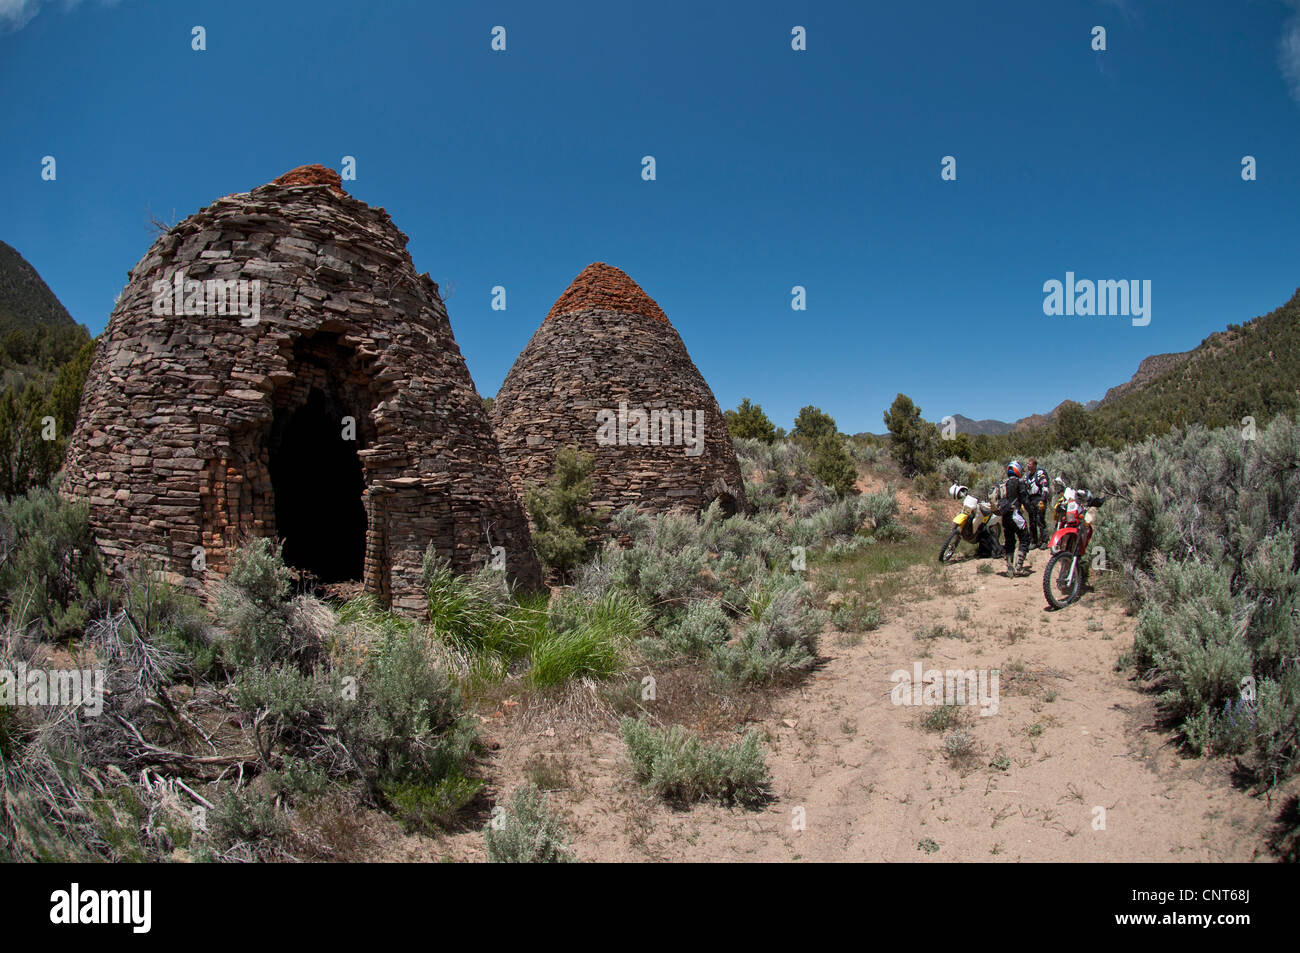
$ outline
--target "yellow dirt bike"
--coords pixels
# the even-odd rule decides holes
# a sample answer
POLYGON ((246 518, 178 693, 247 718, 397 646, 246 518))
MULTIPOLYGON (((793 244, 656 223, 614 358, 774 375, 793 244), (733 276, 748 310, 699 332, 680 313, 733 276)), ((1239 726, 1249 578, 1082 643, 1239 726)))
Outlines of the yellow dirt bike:
POLYGON ((940 563, 946 563, 956 555, 959 544, 963 540, 977 546, 977 555, 983 558, 1000 556, 1003 551, 1001 535, 1002 529, 1000 520, 994 519, 994 510, 992 504, 981 500, 974 496, 966 486, 953 483, 948 492, 951 497, 961 502, 962 508, 952 521, 954 525, 939 554, 940 563))

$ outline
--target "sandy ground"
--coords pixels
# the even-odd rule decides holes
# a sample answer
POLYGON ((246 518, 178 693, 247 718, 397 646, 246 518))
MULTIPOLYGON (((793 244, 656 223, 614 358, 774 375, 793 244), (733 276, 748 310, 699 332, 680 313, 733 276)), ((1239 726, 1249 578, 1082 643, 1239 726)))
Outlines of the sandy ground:
MULTIPOLYGON (((1042 551, 1031 556, 1037 571, 1019 579, 977 572, 977 560, 960 560, 944 570, 946 593, 894 606, 883 627, 859 637, 830 633, 823 638, 824 666, 802 683, 777 695, 752 723, 767 739, 774 800, 758 810, 704 804, 678 811, 644 794, 631 776, 613 721, 595 714, 547 718, 518 706, 504 708, 484 725, 496 748, 484 766, 497 798, 545 766, 552 805, 568 823, 581 861, 1246 861, 1268 858, 1262 840, 1280 806, 1232 787, 1227 761, 1188 759, 1178 753, 1170 733, 1159 727, 1154 698, 1115 669, 1116 658, 1132 646, 1133 621, 1116 601, 1094 591, 1063 612, 1047 612, 1041 590, 1042 551), (1000 669, 998 711, 982 717, 977 707, 963 708, 960 725, 974 737, 975 753, 956 762, 946 755, 942 732, 925 730, 920 721, 933 708, 892 703, 890 674, 920 661, 924 669, 1000 669), (925 640, 915 636, 938 623, 954 634, 925 640)), ((383 858, 484 860, 482 833, 473 829, 433 840, 413 836, 384 841, 383 858)))

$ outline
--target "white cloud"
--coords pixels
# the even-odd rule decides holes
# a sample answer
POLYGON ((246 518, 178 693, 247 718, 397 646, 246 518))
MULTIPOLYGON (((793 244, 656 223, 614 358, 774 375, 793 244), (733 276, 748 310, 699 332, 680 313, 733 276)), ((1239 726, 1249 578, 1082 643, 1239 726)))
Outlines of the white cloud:
MULTIPOLYGON (((0 0, 0 33, 13 32, 20 30, 37 15, 43 7, 48 5, 55 0, 0 0)), ((81 0, 58 0, 57 4, 65 13, 78 6, 81 0)), ((115 6, 120 0, 97 0, 102 6, 115 6)))
POLYGON ((42 0, 0 0, 0 32, 6 32, 19 30, 31 20, 39 10, 42 0))
POLYGON ((1300 0, 1284 0, 1287 4, 1298 11, 1284 25, 1283 34, 1279 42, 1278 55, 1279 66, 1293 98, 1300 102, 1300 0))

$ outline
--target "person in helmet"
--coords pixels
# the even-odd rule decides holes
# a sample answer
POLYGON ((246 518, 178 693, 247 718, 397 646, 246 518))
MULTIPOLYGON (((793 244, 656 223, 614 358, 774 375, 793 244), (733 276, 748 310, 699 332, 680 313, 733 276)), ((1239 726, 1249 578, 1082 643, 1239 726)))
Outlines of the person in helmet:
POLYGON ((1029 508, 1030 499, 1020 464, 1014 460, 1007 466, 1007 476, 1000 489, 998 511, 1002 519, 1008 575, 1014 578, 1025 573, 1024 562, 1029 550, 1030 540, 1029 520, 1026 515, 1029 508), (1016 541, 1016 551, 1013 558, 1012 540, 1016 541))
POLYGON ((1027 468, 1024 475, 1029 500, 1028 517, 1029 515, 1031 545, 1037 549, 1047 549, 1046 514, 1050 485, 1046 471, 1038 467, 1036 458, 1031 457, 1027 461, 1027 468))

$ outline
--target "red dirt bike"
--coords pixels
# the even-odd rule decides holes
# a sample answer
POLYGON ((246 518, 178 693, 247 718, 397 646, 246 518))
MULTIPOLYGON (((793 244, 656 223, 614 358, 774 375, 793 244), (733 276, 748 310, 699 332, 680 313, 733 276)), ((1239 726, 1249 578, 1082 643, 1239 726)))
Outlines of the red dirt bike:
POLYGON ((1045 569, 1043 579, 1043 591, 1049 605, 1056 609, 1063 609, 1080 598, 1086 581, 1088 566, 1086 551, 1093 534, 1094 512, 1104 501, 1104 497, 1094 496, 1085 490, 1075 491, 1067 488, 1056 508, 1057 526, 1050 543, 1051 555, 1045 569))

